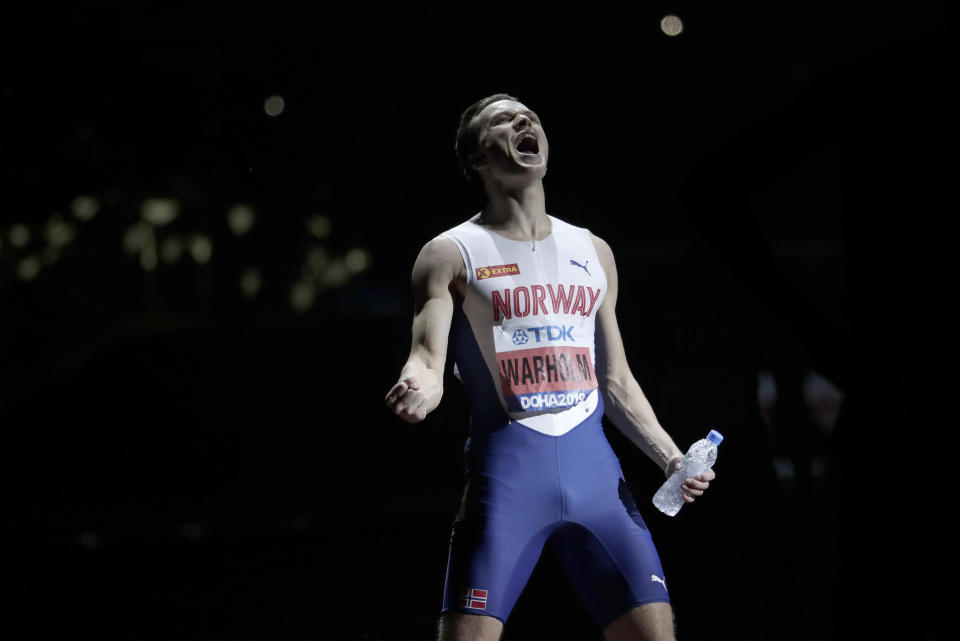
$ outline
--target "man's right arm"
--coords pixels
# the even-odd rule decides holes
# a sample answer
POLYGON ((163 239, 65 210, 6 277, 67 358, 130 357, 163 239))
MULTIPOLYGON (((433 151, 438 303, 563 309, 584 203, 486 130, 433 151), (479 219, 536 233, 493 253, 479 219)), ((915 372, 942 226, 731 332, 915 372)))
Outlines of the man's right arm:
POLYGON ((388 407, 407 422, 413 423, 421 421, 439 404, 443 390, 443 378, 448 338, 454 307, 452 285, 457 278, 465 273, 463 259, 453 241, 438 237, 427 243, 420 252, 413 269, 412 280, 415 302, 415 313, 412 330, 412 344, 410 354, 401 372, 399 381, 389 391, 385 400, 388 407))

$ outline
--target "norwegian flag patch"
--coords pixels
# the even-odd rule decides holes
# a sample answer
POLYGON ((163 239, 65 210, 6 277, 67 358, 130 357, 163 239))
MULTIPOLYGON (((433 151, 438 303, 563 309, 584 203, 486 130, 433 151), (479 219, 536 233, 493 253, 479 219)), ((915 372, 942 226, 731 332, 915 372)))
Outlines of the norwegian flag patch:
POLYGON ((463 588, 460 594, 460 606, 475 609, 486 610, 488 591, 474 588, 463 588))

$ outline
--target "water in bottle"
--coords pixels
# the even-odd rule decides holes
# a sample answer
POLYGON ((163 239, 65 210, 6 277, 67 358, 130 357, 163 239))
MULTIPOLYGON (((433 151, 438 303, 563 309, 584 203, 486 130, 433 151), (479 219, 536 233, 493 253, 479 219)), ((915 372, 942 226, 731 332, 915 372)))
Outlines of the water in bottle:
POLYGON ((662 512, 670 516, 676 515, 684 504, 682 491, 681 487, 686 478, 691 478, 711 468, 717 457, 717 446, 723 441, 723 436, 715 430, 711 430, 707 437, 696 442, 690 447, 683 460, 683 467, 679 470, 675 470, 668 478, 653 497, 653 503, 662 512))

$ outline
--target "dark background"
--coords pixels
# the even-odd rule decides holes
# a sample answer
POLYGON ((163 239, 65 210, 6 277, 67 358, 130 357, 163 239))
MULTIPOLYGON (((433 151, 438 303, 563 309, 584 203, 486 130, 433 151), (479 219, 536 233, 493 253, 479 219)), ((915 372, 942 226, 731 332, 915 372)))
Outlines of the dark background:
MULTIPOLYGON (((381 403, 410 349, 410 268, 423 242, 472 215, 481 204, 455 166, 453 140, 459 112, 481 96, 506 90, 537 111, 550 140, 547 211, 607 239, 617 256, 620 280, 618 313, 631 366, 667 430, 683 449, 714 427, 726 435, 709 495, 671 520, 649 505, 661 473, 612 428, 607 431, 661 552, 682 639, 947 638, 948 592, 936 584, 952 575, 948 514, 952 500, 941 434, 949 434, 956 359, 955 283, 957 59, 946 11, 914 4, 894 10, 734 5, 705 9, 658 2, 631 8, 490 3, 453 8, 337 3, 302 9, 246 2, 181 6, 158 2, 12 10, 3 23, 0 255, 0 390, 11 557, 22 571, 10 576, 36 639, 60 629, 77 638, 180 639, 430 639, 440 605, 449 530, 459 499, 468 409, 464 392, 451 377, 442 406, 423 423, 412 427, 390 416, 381 403), (800 395, 801 380, 815 370, 844 392, 842 411, 832 431, 815 427, 800 395), (124 243, 137 228, 173 248, 201 233, 213 248, 207 262, 173 251, 154 261, 124 243), (756 376, 771 371, 780 392, 771 428, 760 419, 756 376), (178 216, 167 224, 144 222, 148 198, 176 204, 178 216), (226 214, 239 203, 256 213, 248 234, 231 233, 226 214), (684 32, 668 38, 658 24, 670 12, 683 19, 684 32), (261 276, 257 295, 244 296, 238 283, 249 268, 261 276), (263 103, 274 94, 286 101, 281 115, 267 116, 263 103), (783 475, 773 463, 790 457, 796 473, 783 475)), ((601 639, 548 550, 505 628, 504 639, 601 639)))

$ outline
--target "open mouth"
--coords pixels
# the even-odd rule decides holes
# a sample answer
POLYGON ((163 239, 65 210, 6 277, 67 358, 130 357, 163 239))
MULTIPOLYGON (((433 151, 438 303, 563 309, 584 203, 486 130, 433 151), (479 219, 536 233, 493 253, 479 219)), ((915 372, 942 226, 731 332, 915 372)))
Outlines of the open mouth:
POLYGON ((539 143, 536 136, 530 132, 525 132, 518 137, 515 143, 517 151, 522 154, 535 155, 539 153, 539 143))

